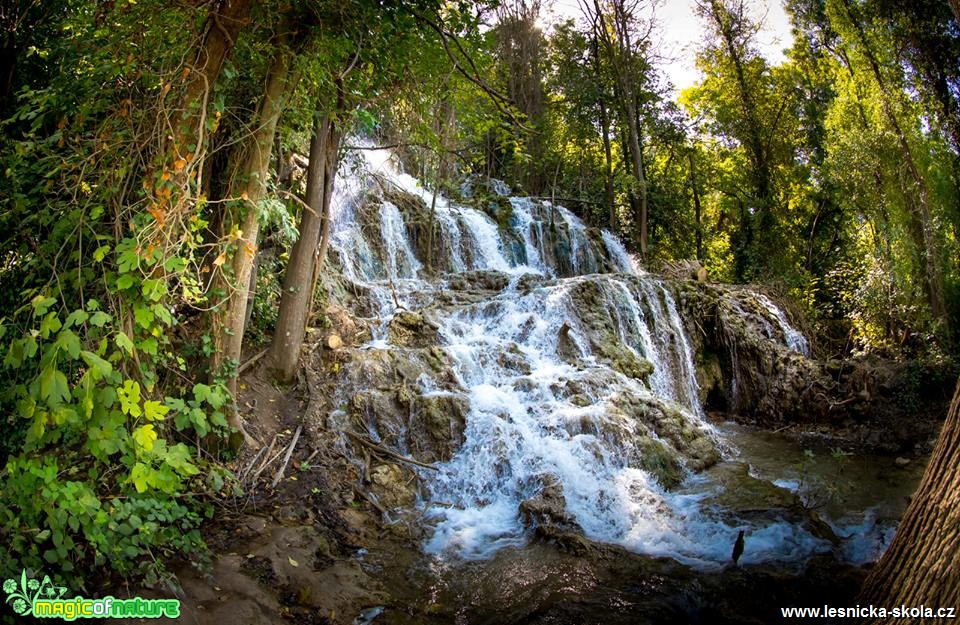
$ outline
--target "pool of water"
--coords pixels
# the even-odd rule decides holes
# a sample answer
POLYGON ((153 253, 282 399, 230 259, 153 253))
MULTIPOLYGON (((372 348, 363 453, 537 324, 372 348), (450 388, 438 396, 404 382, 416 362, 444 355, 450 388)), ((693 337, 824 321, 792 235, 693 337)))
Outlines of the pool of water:
MULTIPOLYGON (((702 474, 691 477, 678 492, 699 502, 694 513, 728 526, 741 522, 750 529, 742 564, 709 568, 633 552, 619 545, 594 544, 575 551, 533 538, 524 545, 503 548, 487 560, 467 561, 448 556, 424 554, 413 544, 388 543, 366 555, 363 564, 384 586, 391 598, 373 623, 555 623, 718 623, 769 622, 779 617, 779 607, 790 605, 842 605, 853 601, 865 571, 859 565, 874 560, 888 544, 924 469, 924 460, 914 459, 902 467, 892 457, 853 452, 727 422, 714 425, 730 449, 725 460, 702 474), (784 545, 765 534, 795 524, 820 541, 819 547, 776 558, 760 557, 767 544, 784 545)), ((708 537, 719 542, 716 549, 729 552, 736 535, 708 537)))

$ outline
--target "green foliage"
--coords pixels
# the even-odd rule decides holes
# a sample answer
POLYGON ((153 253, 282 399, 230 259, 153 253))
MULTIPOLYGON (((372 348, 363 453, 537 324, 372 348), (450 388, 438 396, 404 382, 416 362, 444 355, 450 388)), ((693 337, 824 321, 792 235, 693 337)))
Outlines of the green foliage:
MULTIPOLYGON (((8 401, 16 406, 18 418, 28 423, 23 453, 9 459, 3 478, 4 499, 0 503, 0 523, 14 538, 0 568, 9 571, 25 566, 40 568, 44 561, 68 573, 85 564, 108 564, 120 574, 159 574, 153 560, 181 548, 195 551, 203 545, 196 529, 199 521, 190 492, 201 494, 207 486, 198 478, 204 466, 186 444, 168 442, 172 434, 204 436, 213 429, 227 428, 222 410, 228 398, 222 388, 196 383, 187 399, 155 396, 150 366, 164 358, 155 348, 164 343, 163 322, 158 314, 138 322, 132 339, 118 329, 111 315, 100 310, 96 300, 88 300, 87 307, 62 315, 55 309, 56 299, 37 294, 22 313, 29 320, 19 337, 8 330, 4 369, 22 373, 21 382, 10 387, 8 401), (142 354, 140 382, 123 374, 132 354, 142 354), (52 449, 58 450, 56 458, 45 455, 52 449)), ((144 278, 136 291, 148 301, 159 298, 160 287, 144 278)), ((134 309, 145 303, 138 297, 134 309)))
POLYGON ((196 443, 209 433, 225 436, 227 395, 222 386, 184 384, 188 364, 173 341, 184 301, 197 304, 204 293, 196 259, 204 223, 199 217, 187 221, 185 241, 165 242, 166 207, 147 202, 147 190, 168 201, 178 192, 169 177, 176 164, 147 173, 157 147, 141 133, 145 123, 157 116, 191 36, 182 26, 200 13, 174 11, 162 3, 146 1, 121 5, 92 19, 88 6, 66 3, 55 15, 59 35, 46 41, 51 66, 46 82, 35 80, 23 86, 15 110, 3 124, 0 226, 5 229, 0 252, 6 260, 0 272, 0 401, 8 423, 1 453, 6 467, 0 475, 0 531, 8 548, 0 552, 0 571, 53 568, 79 588, 93 566, 156 583, 165 573, 162 562, 178 550, 199 554, 204 546, 198 530, 210 494, 222 488, 226 473, 198 454, 196 443))

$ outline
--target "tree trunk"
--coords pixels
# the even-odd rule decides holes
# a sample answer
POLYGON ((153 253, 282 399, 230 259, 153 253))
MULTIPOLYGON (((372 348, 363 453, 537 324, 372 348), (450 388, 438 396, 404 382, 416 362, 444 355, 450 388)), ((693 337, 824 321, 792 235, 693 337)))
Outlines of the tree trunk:
MULTIPOLYGON (((315 292, 328 252, 330 240, 330 234, 332 223, 330 212, 331 203, 338 166, 339 150, 341 134, 335 123, 331 128, 330 136, 327 145, 322 220, 321 237, 313 272, 311 293, 315 292)), ((311 296, 309 304, 311 308, 308 317, 312 314, 313 299, 311 296)), ((337 110, 343 110, 339 106, 337 110)))
MULTIPOLYGON (((858 603, 877 606, 940 607, 960 607, 960 568, 956 565, 960 554, 960 440, 960 381, 958 383, 947 417, 924 475, 890 546, 865 581, 858 603)), ((948 623, 947 619, 925 620, 923 622, 948 623)))
POLYGON ((627 135, 627 155, 631 174, 635 181, 634 224, 635 236, 642 260, 647 261, 647 236, 648 202, 641 144, 635 80, 633 72, 635 54, 629 31, 629 21, 631 8, 621 0, 614 2, 611 7, 611 14, 607 16, 598 0, 594 0, 593 7, 594 35, 603 45, 612 66, 618 98, 621 102, 620 110, 624 118, 627 135))
POLYGON ((605 167, 605 199, 608 210, 609 228, 611 232, 617 232, 617 219, 614 190, 612 152, 610 134, 610 118, 606 100, 607 91, 603 81, 599 45, 595 31, 591 41, 591 50, 594 69, 597 82, 597 100, 600 117, 601 136, 604 149, 605 167))
POLYGON ((636 237, 639 247, 641 258, 645 263, 647 259, 647 221, 648 205, 645 180, 643 170, 642 154, 635 108, 631 103, 625 106, 628 124, 627 129, 627 137, 633 176, 636 182, 635 195, 637 199, 635 221, 636 237))
POLYGON ((164 152, 171 161, 166 164, 182 177, 189 176, 193 164, 200 161, 204 153, 207 112, 214 86, 243 26, 248 23, 252 0, 218 0, 210 10, 202 41, 198 46, 192 62, 185 70, 184 77, 185 83, 180 98, 180 114, 164 152))
POLYGON ((957 24, 960 25, 960 0, 949 0, 949 3, 953 11, 957 24))
MULTIPOLYGON (((226 375, 228 389, 236 398, 237 386, 236 369, 225 365, 239 363, 243 338, 250 276, 256 251, 260 224, 257 203, 265 196, 268 169, 271 158, 275 130, 292 82, 290 78, 291 53, 282 43, 278 48, 267 78, 267 84, 253 130, 249 137, 245 163, 230 194, 231 198, 241 198, 225 212, 224 234, 236 239, 230 243, 235 249, 230 259, 231 277, 221 272, 217 285, 226 292, 226 299, 214 313, 212 321, 212 334, 214 342, 214 353, 211 360, 211 376, 226 375)), ((230 418, 230 424, 242 431, 242 423, 235 409, 230 418)))
MULTIPOLYGON (((155 171, 148 173, 145 179, 150 211, 161 225, 169 224, 157 230, 157 245, 176 245, 183 232, 183 222, 196 206, 196 198, 203 186, 201 182, 208 142, 207 134, 212 126, 208 115, 215 85, 243 27, 248 23, 252 0, 216 0, 210 8, 201 39, 197 45, 191 62, 185 66, 182 76, 183 84, 176 106, 167 119, 159 120, 171 130, 164 138, 154 166, 167 174, 166 182, 155 184, 155 171)), ((163 89, 171 88, 169 83, 163 89)))
POLYGON ((293 247, 285 273, 278 318, 269 354, 270 361, 280 382, 288 383, 295 375, 306 326, 314 271, 315 257, 320 240, 322 226, 327 155, 327 146, 330 139, 331 123, 330 116, 315 119, 310 148, 306 195, 306 205, 302 210, 297 243, 293 247))
POLYGON ((689 152, 690 178, 695 210, 695 240, 696 260, 703 262, 702 234, 702 216, 701 203, 696 172, 696 167, 695 148, 689 152))

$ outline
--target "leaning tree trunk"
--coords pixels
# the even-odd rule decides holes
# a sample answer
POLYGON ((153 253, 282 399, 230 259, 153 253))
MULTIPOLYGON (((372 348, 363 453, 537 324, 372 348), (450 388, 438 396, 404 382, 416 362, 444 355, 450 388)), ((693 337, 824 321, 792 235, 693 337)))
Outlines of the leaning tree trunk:
MULTIPOLYGON (((311 293, 315 293, 319 279, 321 273, 328 254, 332 228, 331 203, 339 162, 339 147, 342 136, 335 123, 331 128, 330 137, 327 144, 322 217, 323 221, 319 249, 314 263, 312 280, 311 293)), ((313 298, 311 296, 309 303, 308 319, 312 317, 313 298)))
MULTIPOLYGON (((193 55, 193 60, 183 71, 183 85, 177 109, 169 120, 172 132, 167 136, 161 152, 162 166, 171 176, 170 185, 184 190, 177 205, 170 207, 174 214, 173 229, 165 234, 172 239, 180 235, 179 220, 194 209, 195 203, 189 190, 202 168, 206 152, 210 104, 213 100, 214 87, 243 27, 249 23, 252 0, 219 0, 210 7, 203 35, 193 55)), ((157 211, 165 212, 165 200, 158 187, 156 201, 157 211)))
POLYGON ((306 326, 310 300, 312 296, 312 276, 322 228, 328 143, 330 139, 331 123, 330 116, 315 119, 310 148, 305 205, 303 209, 299 227, 299 237, 292 250, 284 277, 282 294, 276 327, 270 348, 269 358, 279 382, 288 383, 295 375, 306 326))
MULTIPOLYGON (((222 273, 217 285, 226 291, 226 299, 215 312, 212 319, 212 334, 214 342, 214 351, 211 361, 211 374, 215 376, 226 374, 229 391, 236 397, 237 387, 236 369, 224 367, 229 363, 237 364, 241 355, 250 276, 257 247, 259 228, 259 214, 257 204, 264 196, 275 131, 286 97, 293 82, 290 78, 291 52, 282 45, 278 49, 268 75, 266 90, 248 144, 245 163, 238 177, 238 185, 231 189, 230 196, 239 199, 236 205, 227 210, 223 232, 233 239, 230 244, 234 249, 229 263, 231 276, 222 273)), ((230 417, 230 424, 243 432, 242 422, 235 408, 230 417)))
MULTIPOLYGON (((948 415, 924 475, 890 546, 866 580, 859 600, 860 604, 890 607, 905 605, 909 607, 960 607, 960 569, 957 562, 960 557, 960 383, 959 381, 948 415)), ((923 622, 947 623, 947 619, 935 619, 923 622)))

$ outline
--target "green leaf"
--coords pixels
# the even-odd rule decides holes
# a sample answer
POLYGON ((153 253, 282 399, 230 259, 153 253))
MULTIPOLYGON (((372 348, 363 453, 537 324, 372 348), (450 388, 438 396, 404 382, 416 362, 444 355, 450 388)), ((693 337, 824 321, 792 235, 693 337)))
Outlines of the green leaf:
POLYGON ((81 356, 88 366, 92 369, 96 370, 101 377, 108 377, 112 372, 112 365, 107 361, 101 358, 92 352, 88 351, 82 351, 81 356))
POLYGON ((78 326, 84 323, 90 316, 87 312, 81 309, 77 309, 70 313, 64 323, 64 327, 69 328, 69 327, 78 326))
POLYGON ((55 348, 65 351, 71 358, 75 359, 80 356, 81 346, 79 338, 70 330, 65 328, 60 331, 54 344, 55 348))
POLYGON ((194 465, 189 448, 181 442, 168 448, 165 458, 165 462, 182 476, 188 477, 199 473, 199 469, 194 465))
POLYGON ((41 295, 38 295, 31 300, 31 304, 34 309, 34 316, 41 316, 45 314, 49 308, 51 306, 56 303, 56 299, 51 297, 45 297, 41 295))
POLYGON ((117 394, 121 403, 121 410, 125 413, 133 417, 137 417, 141 415, 140 400, 141 396, 139 384, 135 381, 130 380, 126 380, 121 388, 117 389, 117 394))
POLYGON ((60 371, 52 366, 49 366, 42 370, 39 377, 40 389, 40 397, 46 401, 48 405, 53 406, 61 404, 69 398, 69 387, 66 376, 60 371))
POLYGON ((90 319, 91 324, 97 327, 102 327, 113 318, 107 312, 100 311, 95 311, 90 319))
POLYGON ((124 332, 118 331, 115 339, 117 346, 125 351, 129 354, 133 355, 134 345, 130 339, 124 332))
POLYGON ((50 312, 42 319, 40 326, 40 336, 45 339, 49 337, 51 333, 59 331, 62 325, 56 312, 50 312))
POLYGON ((134 313, 137 324, 145 329, 149 329, 153 322, 154 318, 154 313, 147 307, 140 305, 134 305, 134 313))
POLYGON ((134 284, 134 279, 132 275, 128 273, 124 273, 117 279, 116 283, 118 290, 124 290, 129 288, 134 284))
POLYGON ((129 478, 129 482, 133 483, 136 489, 140 494, 146 491, 148 487, 148 481, 152 471, 148 466, 141 462, 137 462, 133 467, 129 478))
POLYGON ((21 417, 29 419, 32 418, 36 409, 36 402, 33 397, 29 396, 23 399, 22 399, 17 402, 17 410, 21 417))
POLYGON ((143 281, 142 292, 145 298, 154 302, 158 302, 167 291, 166 285, 162 280, 156 279, 147 279, 143 281))
POLYGON ((104 245, 97 248, 94 252, 93 257, 96 262, 102 262, 105 257, 110 251, 110 245, 104 245))

